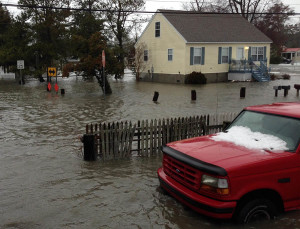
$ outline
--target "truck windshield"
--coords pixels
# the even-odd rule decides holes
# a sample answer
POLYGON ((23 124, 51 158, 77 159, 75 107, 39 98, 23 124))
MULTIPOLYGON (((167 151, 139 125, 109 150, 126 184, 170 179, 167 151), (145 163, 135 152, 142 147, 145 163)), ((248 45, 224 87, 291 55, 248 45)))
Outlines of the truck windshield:
POLYGON ((275 136, 281 139, 287 143, 286 145, 289 150, 287 151, 296 151, 300 137, 300 120, 298 119, 288 117, 280 116, 269 114, 250 111, 243 111, 234 121, 227 130, 235 126, 240 126, 247 127, 253 132, 259 132, 261 133, 275 136))

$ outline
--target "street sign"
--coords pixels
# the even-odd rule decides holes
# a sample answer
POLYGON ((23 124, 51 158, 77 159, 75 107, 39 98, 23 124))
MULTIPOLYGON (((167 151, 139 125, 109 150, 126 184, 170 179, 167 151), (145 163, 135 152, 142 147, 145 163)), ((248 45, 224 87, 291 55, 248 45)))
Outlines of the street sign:
POLYGON ((48 67, 47 69, 47 73, 49 77, 56 77, 57 75, 56 67, 48 67))
POLYGON ((51 91, 51 83, 49 82, 47 87, 48 91, 51 91))
POLYGON ((58 84, 56 83, 54 87, 56 92, 58 92, 59 88, 58 84))
POLYGON ((103 49, 102 54, 102 65, 105 69, 106 60, 105 59, 105 52, 103 49))
POLYGON ((21 69, 19 70, 24 69, 25 65, 24 64, 24 60, 17 60, 17 69, 21 69))

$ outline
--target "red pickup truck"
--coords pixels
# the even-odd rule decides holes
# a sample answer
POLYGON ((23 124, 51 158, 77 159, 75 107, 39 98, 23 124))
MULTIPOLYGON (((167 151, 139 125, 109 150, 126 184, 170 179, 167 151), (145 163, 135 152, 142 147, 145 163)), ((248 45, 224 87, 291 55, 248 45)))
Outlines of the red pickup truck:
POLYGON ((157 170, 161 187, 179 201, 200 213, 214 218, 225 219, 233 218, 240 223, 246 223, 262 219, 272 219, 281 212, 300 208, 300 149, 299 145, 300 129, 300 103, 273 103, 275 104, 246 107, 223 132, 211 135, 193 138, 170 143, 162 147, 163 155, 162 167, 157 170))

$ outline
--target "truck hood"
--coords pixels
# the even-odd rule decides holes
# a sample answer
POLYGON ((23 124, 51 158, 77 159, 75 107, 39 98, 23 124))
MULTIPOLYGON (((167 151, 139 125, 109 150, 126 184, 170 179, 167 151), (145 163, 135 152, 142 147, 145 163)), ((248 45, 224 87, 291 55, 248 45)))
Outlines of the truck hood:
POLYGON ((201 161, 207 163, 218 166, 224 168, 228 172, 237 168, 249 164, 255 164, 267 160, 271 160, 275 158, 285 157, 291 154, 290 152, 280 151, 273 152, 264 150, 252 149, 241 146, 236 145, 233 143, 225 141, 214 141, 211 137, 215 135, 210 135, 208 136, 198 137, 175 142, 166 145, 184 154, 201 161))

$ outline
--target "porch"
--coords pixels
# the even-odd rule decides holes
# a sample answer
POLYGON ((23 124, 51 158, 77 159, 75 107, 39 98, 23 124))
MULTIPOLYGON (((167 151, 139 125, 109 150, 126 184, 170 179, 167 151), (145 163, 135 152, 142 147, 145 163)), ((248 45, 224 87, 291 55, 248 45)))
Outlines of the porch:
POLYGON ((246 59, 242 60, 236 60, 232 59, 229 65, 229 74, 230 78, 237 80, 244 81, 253 79, 259 82, 265 82, 270 81, 269 69, 267 66, 267 60, 253 61, 251 59, 247 60, 246 59))

